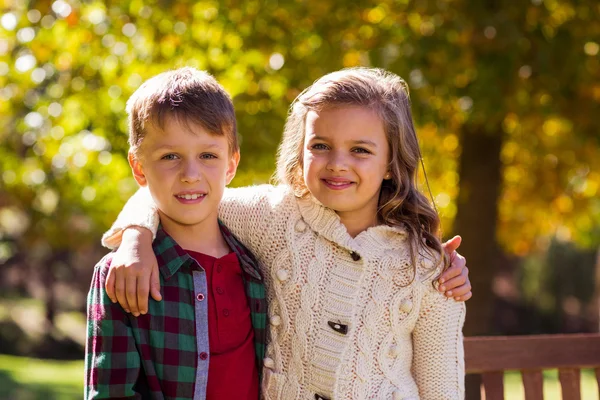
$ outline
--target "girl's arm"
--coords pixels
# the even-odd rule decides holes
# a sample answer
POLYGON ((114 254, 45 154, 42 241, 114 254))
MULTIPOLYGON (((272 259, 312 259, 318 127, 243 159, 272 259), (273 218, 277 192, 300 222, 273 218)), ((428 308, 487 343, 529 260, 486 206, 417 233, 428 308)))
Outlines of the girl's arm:
POLYGON ((419 390, 420 397, 426 399, 464 399, 464 376, 465 372, 462 328, 466 312, 465 304, 446 297, 433 288, 430 281, 422 283, 427 286, 422 300, 420 312, 413 334, 413 371, 419 390))
MULTIPOLYGON (((156 207, 148 190, 143 188, 131 197, 110 229, 103 236, 102 243, 109 248, 118 248, 109 271, 105 288, 110 299, 114 302, 118 301, 125 310, 136 316, 147 313, 149 293, 157 301, 161 300, 157 261, 152 248, 152 242, 157 230, 159 219, 156 207)), ((271 218, 273 204, 283 199, 285 190, 267 185, 242 188, 226 190, 219 208, 219 216, 232 233, 252 251, 256 252, 263 243, 269 243, 265 239, 265 232, 271 218)))
POLYGON ((128 201, 109 230, 102 236, 102 244, 112 249, 118 248, 113 258, 105 283, 105 289, 108 296, 113 303, 119 302, 125 311, 130 312, 136 316, 146 313, 148 308, 148 298, 149 292, 156 301, 161 300, 157 261, 152 248, 152 242, 156 234, 159 222, 158 212, 148 189, 140 188, 128 201))

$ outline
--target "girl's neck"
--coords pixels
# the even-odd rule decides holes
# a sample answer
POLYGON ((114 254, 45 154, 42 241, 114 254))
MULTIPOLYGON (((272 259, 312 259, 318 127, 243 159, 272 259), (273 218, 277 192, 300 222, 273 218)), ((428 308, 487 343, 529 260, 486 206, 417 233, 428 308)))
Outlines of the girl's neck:
POLYGON ((367 213, 365 216, 365 213, 347 212, 336 212, 339 217, 341 222, 346 228, 350 236, 354 238, 362 232, 366 230, 371 227, 378 225, 378 219, 376 213, 367 213))

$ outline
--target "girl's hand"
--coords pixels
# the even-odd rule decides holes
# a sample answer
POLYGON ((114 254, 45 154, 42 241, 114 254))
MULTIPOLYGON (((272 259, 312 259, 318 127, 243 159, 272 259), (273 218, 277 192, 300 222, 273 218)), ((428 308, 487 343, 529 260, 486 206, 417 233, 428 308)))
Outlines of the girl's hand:
POLYGON ((472 297, 471 286, 468 275, 469 271, 466 265, 466 259, 458 253, 456 251, 462 240, 460 236, 456 236, 451 239, 442 245, 450 260, 451 264, 449 268, 442 273, 438 280, 439 285, 437 289, 448 297, 452 297, 457 301, 466 301, 472 297))
POLYGON ((116 304, 117 300, 126 312, 130 312, 135 316, 147 313, 149 292, 156 301, 161 301, 159 274, 157 262, 152 246, 152 233, 145 228, 129 227, 123 233, 121 244, 114 256, 109 269, 105 286, 108 297, 116 304))

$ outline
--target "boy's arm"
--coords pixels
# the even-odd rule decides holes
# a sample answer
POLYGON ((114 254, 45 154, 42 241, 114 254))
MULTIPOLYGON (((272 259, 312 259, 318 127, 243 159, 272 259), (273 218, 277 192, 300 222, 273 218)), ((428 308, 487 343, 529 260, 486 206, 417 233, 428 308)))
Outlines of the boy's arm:
POLYGON ((85 399, 104 399, 111 398, 138 399, 142 396, 133 390, 141 369, 140 356, 136 348, 133 333, 126 314, 118 304, 113 304, 108 297, 104 288, 106 278, 105 274, 109 266, 110 260, 110 255, 104 258, 95 268, 87 302, 87 335, 85 361, 85 399))
POLYGON ((427 285, 421 304, 420 314, 413 332, 413 372, 419 391, 420 397, 424 399, 464 399, 464 354, 462 328, 466 313, 465 302, 458 302, 447 298, 433 288, 430 280, 421 284, 427 285))
POLYGON ((456 251, 460 245, 462 240, 460 236, 454 236, 453 238, 442 244, 451 264, 441 275, 438 279, 438 290, 443 293, 448 297, 452 297, 457 301, 466 301, 472 297, 471 286, 469 278, 469 271, 466 265, 466 259, 456 251))

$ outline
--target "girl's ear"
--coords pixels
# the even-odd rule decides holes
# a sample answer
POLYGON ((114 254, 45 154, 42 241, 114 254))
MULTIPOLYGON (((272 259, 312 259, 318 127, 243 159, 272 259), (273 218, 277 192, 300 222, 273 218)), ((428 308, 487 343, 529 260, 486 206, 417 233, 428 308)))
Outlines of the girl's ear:
POLYGON ((142 165, 138 158, 134 153, 130 150, 128 154, 128 159, 134 178, 139 185, 143 187, 147 185, 147 181, 144 173, 142 165))
POLYGON ((240 154, 238 150, 231 155, 229 160, 228 163, 228 168, 226 174, 226 185, 227 185, 232 181, 235 176, 240 159, 240 154))

